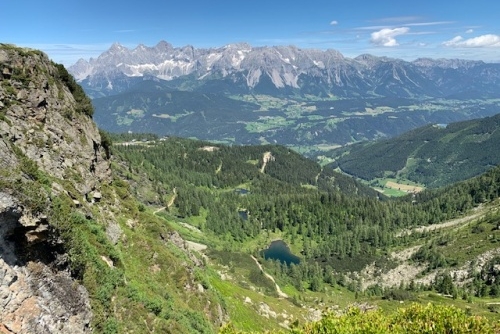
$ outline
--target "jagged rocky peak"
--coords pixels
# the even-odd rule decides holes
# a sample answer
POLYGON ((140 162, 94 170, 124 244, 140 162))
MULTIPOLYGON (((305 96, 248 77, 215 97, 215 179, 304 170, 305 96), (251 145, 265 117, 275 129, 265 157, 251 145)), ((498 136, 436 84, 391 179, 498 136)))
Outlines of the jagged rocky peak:
POLYGON ((252 46, 250 44, 243 42, 238 42, 240 43, 235 43, 227 44, 227 45, 223 47, 223 49, 230 50, 238 50, 246 52, 250 52, 252 50, 252 46))
POLYGON ((57 65, 50 61, 46 55, 38 51, 0 44, 0 53, 0 332, 13 333, 90 333, 91 310, 87 291, 72 278, 61 241, 52 231, 50 213, 51 202, 60 195, 71 196, 75 204, 95 200, 95 194, 100 194, 101 185, 111 180, 109 164, 98 129, 91 119, 92 111, 90 102, 81 89, 68 74, 62 65, 57 65))
POLYGON ((173 46, 169 43, 163 40, 162 39, 155 47, 155 49, 158 51, 165 51, 163 52, 169 51, 173 49, 173 46))
POLYGON ((369 54, 362 54, 353 59, 366 66, 371 67, 381 61, 380 58, 369 54))
POLYGON ((114 42, 108 50, 109 53, 120 53, 124 52, 129 51, 129 49, 123 46, 118 42, 114 42))

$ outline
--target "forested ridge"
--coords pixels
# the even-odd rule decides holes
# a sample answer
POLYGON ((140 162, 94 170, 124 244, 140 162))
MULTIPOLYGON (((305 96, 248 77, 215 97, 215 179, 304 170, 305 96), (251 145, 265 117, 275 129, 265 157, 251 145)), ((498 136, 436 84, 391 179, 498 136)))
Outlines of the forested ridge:
POLYGON ((394 138, 370 142, 364 142, 334 150, 332 154, 338 158, 331 167, 338 167, 350 175, 366 180, 370 180, 387 176, 406 178, 433 188, 447 185, 479 175, 500 162, 500 154, 498 149, 499 137, 500 114, 490 117, 455 123, 438 125, 429 125, 413 130, 394 138))

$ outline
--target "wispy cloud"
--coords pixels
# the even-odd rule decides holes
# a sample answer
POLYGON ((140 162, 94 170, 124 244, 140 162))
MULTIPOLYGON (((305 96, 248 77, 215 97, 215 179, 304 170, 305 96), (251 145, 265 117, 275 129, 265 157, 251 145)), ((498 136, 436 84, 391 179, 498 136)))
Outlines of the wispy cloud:
POLYGON ((371 20, 371 22, 380 23, 396 23, 409 22, 422 20, 422 17, 416 16, 399 16, 397 17, 388 17, 379 19, 371 20))
POLYGON ((23 45, 24 46, 44 51, 53 61, 67 65, 71 65, 81 58, 87 59, 92 57, 96 57, 110 47, 111 43, 85 44, 68 44, 58 43, 48 44, 35 43, 23 45))
POLYGON ((500 35, 488 34, 479 36, 473 38, 465 39, 461 36, 457 36, 450 40, 443 42, 442 44, 447 47, 451 47, 474 48, 493 48, 500 47, 500 35))
POLYGON ((474 32, 474 30, 473 29, 469 29, 468 30, 467 29, 465 33, 467 34, 470 34, 474 32))
POLYGON ((334 26, 337 25, 338 25, 338 21, 336 20, 332 20, 330 23, 330 25, 334 26))
POLYGON ((444 25, 453 24, 456 22, 452 21, 433 21, 429 22, 422 22, 410 23, 404 24, 407 26, 427 26, 444 25))
POLYGON ((401 27, 392 29, 385 28, 378 31, 372 33, 370 41, 374 44, 378 46, 383 46, 387 47, 398 46, 399 44, 395 38, 395 37, 407 34, 411 28, 405 27, 401 27))
POLYGON ((113 32, 115 33, 131 33, 137 31, 133 29, 121 29, 123 30, 117 30, 113 32))
POLYGON ((391 26, 385 25, 377 25, 375 26, 363 26, 354 28, 354 30, 374 30, 387 29, 391 28, 391 26))
MULTIPOLYGON (((456 22, 450 21, 432 21, 430 22, 423 22, 405 23, 404 26, 407 27, 421 27, 430 26, 443 25, 452 24, 456 22)), ((402 24, 398 24, 400 25, 381 25, 367 26, 363 26, 355 28, 357 30, 371 30, 388 29, 392 29, 396 28, 402 24)))

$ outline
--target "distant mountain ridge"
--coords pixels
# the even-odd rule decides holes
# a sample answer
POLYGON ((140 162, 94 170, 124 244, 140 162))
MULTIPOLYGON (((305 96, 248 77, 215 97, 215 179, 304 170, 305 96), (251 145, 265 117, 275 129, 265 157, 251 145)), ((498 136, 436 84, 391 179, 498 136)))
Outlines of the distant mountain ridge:
POLYGON ((93 97, 110 95, 124 91, 142 78, 152 78, 168 80, 178 88, 203 92, 242 93, 252 92, 271 95, 308 94, 319 96, 362 97, 444 97, 456 94, 474 94, 481 97, 499 96, 500 83, 500 64, 456 59, 433 59, 423 58, 410 62, 403 60, 364 54, 354 58, 345 57, 336 50, 301 49, 294 46, 253 47, 245 43, 227 45, 223 47, 205 49, 186 46, 177 48, 163 40, 153 47, 140 45, 132 50, 116 43, 95 59, 81 60, 67 69, 93 97))

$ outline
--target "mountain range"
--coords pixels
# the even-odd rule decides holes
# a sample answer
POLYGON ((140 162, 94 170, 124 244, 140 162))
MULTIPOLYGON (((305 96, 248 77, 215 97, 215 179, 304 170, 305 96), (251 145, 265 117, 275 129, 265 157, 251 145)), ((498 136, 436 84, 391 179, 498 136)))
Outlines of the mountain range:
POLYGON ((188 46, 177 48, 162 40, 154 48, 140 45, 132 50, 116 43, 98 57, 87 60, 81 59, 67 69, 92 97, 107 95, 122 92, 139 78, 156 78, 170 81, 172 86, 184 90, 225 93, 255 93, 277 95, 310 94, 323 97, 331 96, 355 98, 360 97, 447 97, 456 95, 481 97, 498 96, 500 85, 500 64, 456 59, 435 59, 422 58, 410 62, 398 59, 374 56, 366 54, 353 58, 345 57, 336 50, 301 49, 293 46, 253 47, 245 43, 227 45, 223 47, 205 49, 188 46))

